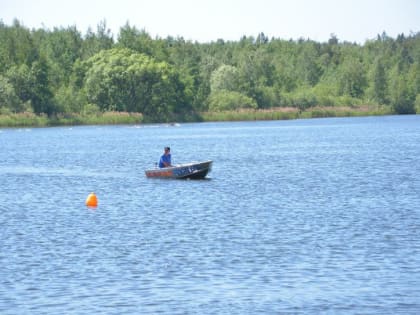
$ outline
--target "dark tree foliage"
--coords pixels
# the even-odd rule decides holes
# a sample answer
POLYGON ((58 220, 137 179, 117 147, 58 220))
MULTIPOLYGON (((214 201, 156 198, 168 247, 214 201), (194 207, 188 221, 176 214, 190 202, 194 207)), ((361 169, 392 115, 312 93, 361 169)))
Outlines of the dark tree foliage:
POLYGON ((47 62, 44 58, 41 58, 32 64, 31 75, 33 79, 33 86, 30 92, 30 99, 32 103, 33 109, 35 113, 40 114, 44 113, 50 115, 56 113, 56 109, 52 103, 53 94, 50 89, 50 85, 48 77, 48 72, 49 70, 47 62))
POLYGON ((151 121, 166 121, 187 119, 200 111, 248 108, 266 108, 291 106, 303 109, 313 106, 327 106, 361 104, 385 105, 402 114, 415 112, 420 100, 420 33, 400 34, 395 40, 384 33, 371 40, 366 41, 363 45, 340 41, 333 33, 327 42, 319 43, 308 39, 290 40, 270 38, 263 33, 252 36, 244 36, 237 41, 226 41, 222 39, 208 43, 202 43, 187 41, 181 37, 153 38, 144 30, 127 24, 114 36, 107 27, 105 21, 99 22, 96 32, 89 29, 84 36, 74 27, 47 29, 28 29, 16 20, 9 26, 0 21, 0 111, 18 112, 32 111, 38 114, 52 115, 87 111, 92 108, 98 108, 103 111, 117 111, 140 112, 151 121))

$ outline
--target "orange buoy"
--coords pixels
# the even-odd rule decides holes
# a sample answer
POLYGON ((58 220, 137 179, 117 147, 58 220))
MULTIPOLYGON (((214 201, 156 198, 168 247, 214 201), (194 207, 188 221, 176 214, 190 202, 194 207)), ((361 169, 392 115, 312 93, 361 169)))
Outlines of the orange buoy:
POLYGON ((91 207, 97 207, 98 203, 98 200, 96 195, 93 192, 89 194, 87 198, 85 204, 86 202, 86 206, 91 207))

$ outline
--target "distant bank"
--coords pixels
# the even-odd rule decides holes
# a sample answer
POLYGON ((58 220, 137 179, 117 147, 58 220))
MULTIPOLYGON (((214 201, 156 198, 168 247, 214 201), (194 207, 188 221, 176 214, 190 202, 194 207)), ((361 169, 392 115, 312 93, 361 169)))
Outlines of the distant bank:
MULTIPOLYGON (((254 110, 250 109, 244 109, 233 111, 224 111, 202 112, 193 119, 186 121, 190 122, 229 121, 275 120, 283 120, 313 118, 335 117, 369 116, 394 114, 390 107, 365 105, 366 106, 351 106, 329 107, 322 106, 312 107, 302 111, 296 108, 290 107, 284 107, 254 110)), ((115 112, 106 112, 87 115, 75 114, 66 114, 49 117, 46 115, 37 115, 33 113, 25 112, 27 113, 13 113, 0 115, 0 127, 39 127, 79 125, 108 125, 131 124, 137 124, 148 123, 143 119, 143 115, 139 113, 115 112)))

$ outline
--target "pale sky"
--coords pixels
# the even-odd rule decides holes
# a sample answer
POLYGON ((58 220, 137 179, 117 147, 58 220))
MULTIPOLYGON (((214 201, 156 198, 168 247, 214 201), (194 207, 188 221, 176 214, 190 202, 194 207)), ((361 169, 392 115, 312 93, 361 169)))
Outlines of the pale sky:
POLYGON ((116 40, 120 28, 128 22, 139 29, 144 29, 153 37, 181 36, 186 40, 205 42, 215 41, 219 39, 238 41, 243 35, 256 37, 261 31, 270 38, 291 39, 307 38, 320 42, 326 42, 334 33, 340 41, 356 42, 362 44, 368 39, 373 39, 384 31, 393 38, 402 33, 408 35, 412 32, 420 32, 420 0, 249 0, 120 0, 116 1, 104 0, 0 0, 0 19, 7 25, 11 25, 15 18, 28 28, 47 28, 75 26, 84 35, 90 25, 94 32, 99 22, 105 20, 116 40))

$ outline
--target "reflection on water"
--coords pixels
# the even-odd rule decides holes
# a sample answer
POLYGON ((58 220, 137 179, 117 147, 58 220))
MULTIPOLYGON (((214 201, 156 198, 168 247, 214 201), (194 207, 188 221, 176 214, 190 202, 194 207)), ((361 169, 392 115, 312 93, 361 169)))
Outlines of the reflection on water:
POLYGON ((412 116, 234 123, 216 123, 144 126, 43 128, 22 132, 16 129, 0 129, 0 313, 5 314, 58 314, 102 313, 113 314, 163 313, 172 314, 199 313, 231 314, 278 313, 393 313, 414 314, 418 312, 420 251, 418 236, 420 225, 420 161, 420 118, 412 116), (171 146, 174 163, 211 159, 214 163, 208 181, 147 180, 143 170, 154 165, 166 145, 171 146), (92 190, 98 195, 99 205, 96 209, 86 208, 83 202, 92 190))

